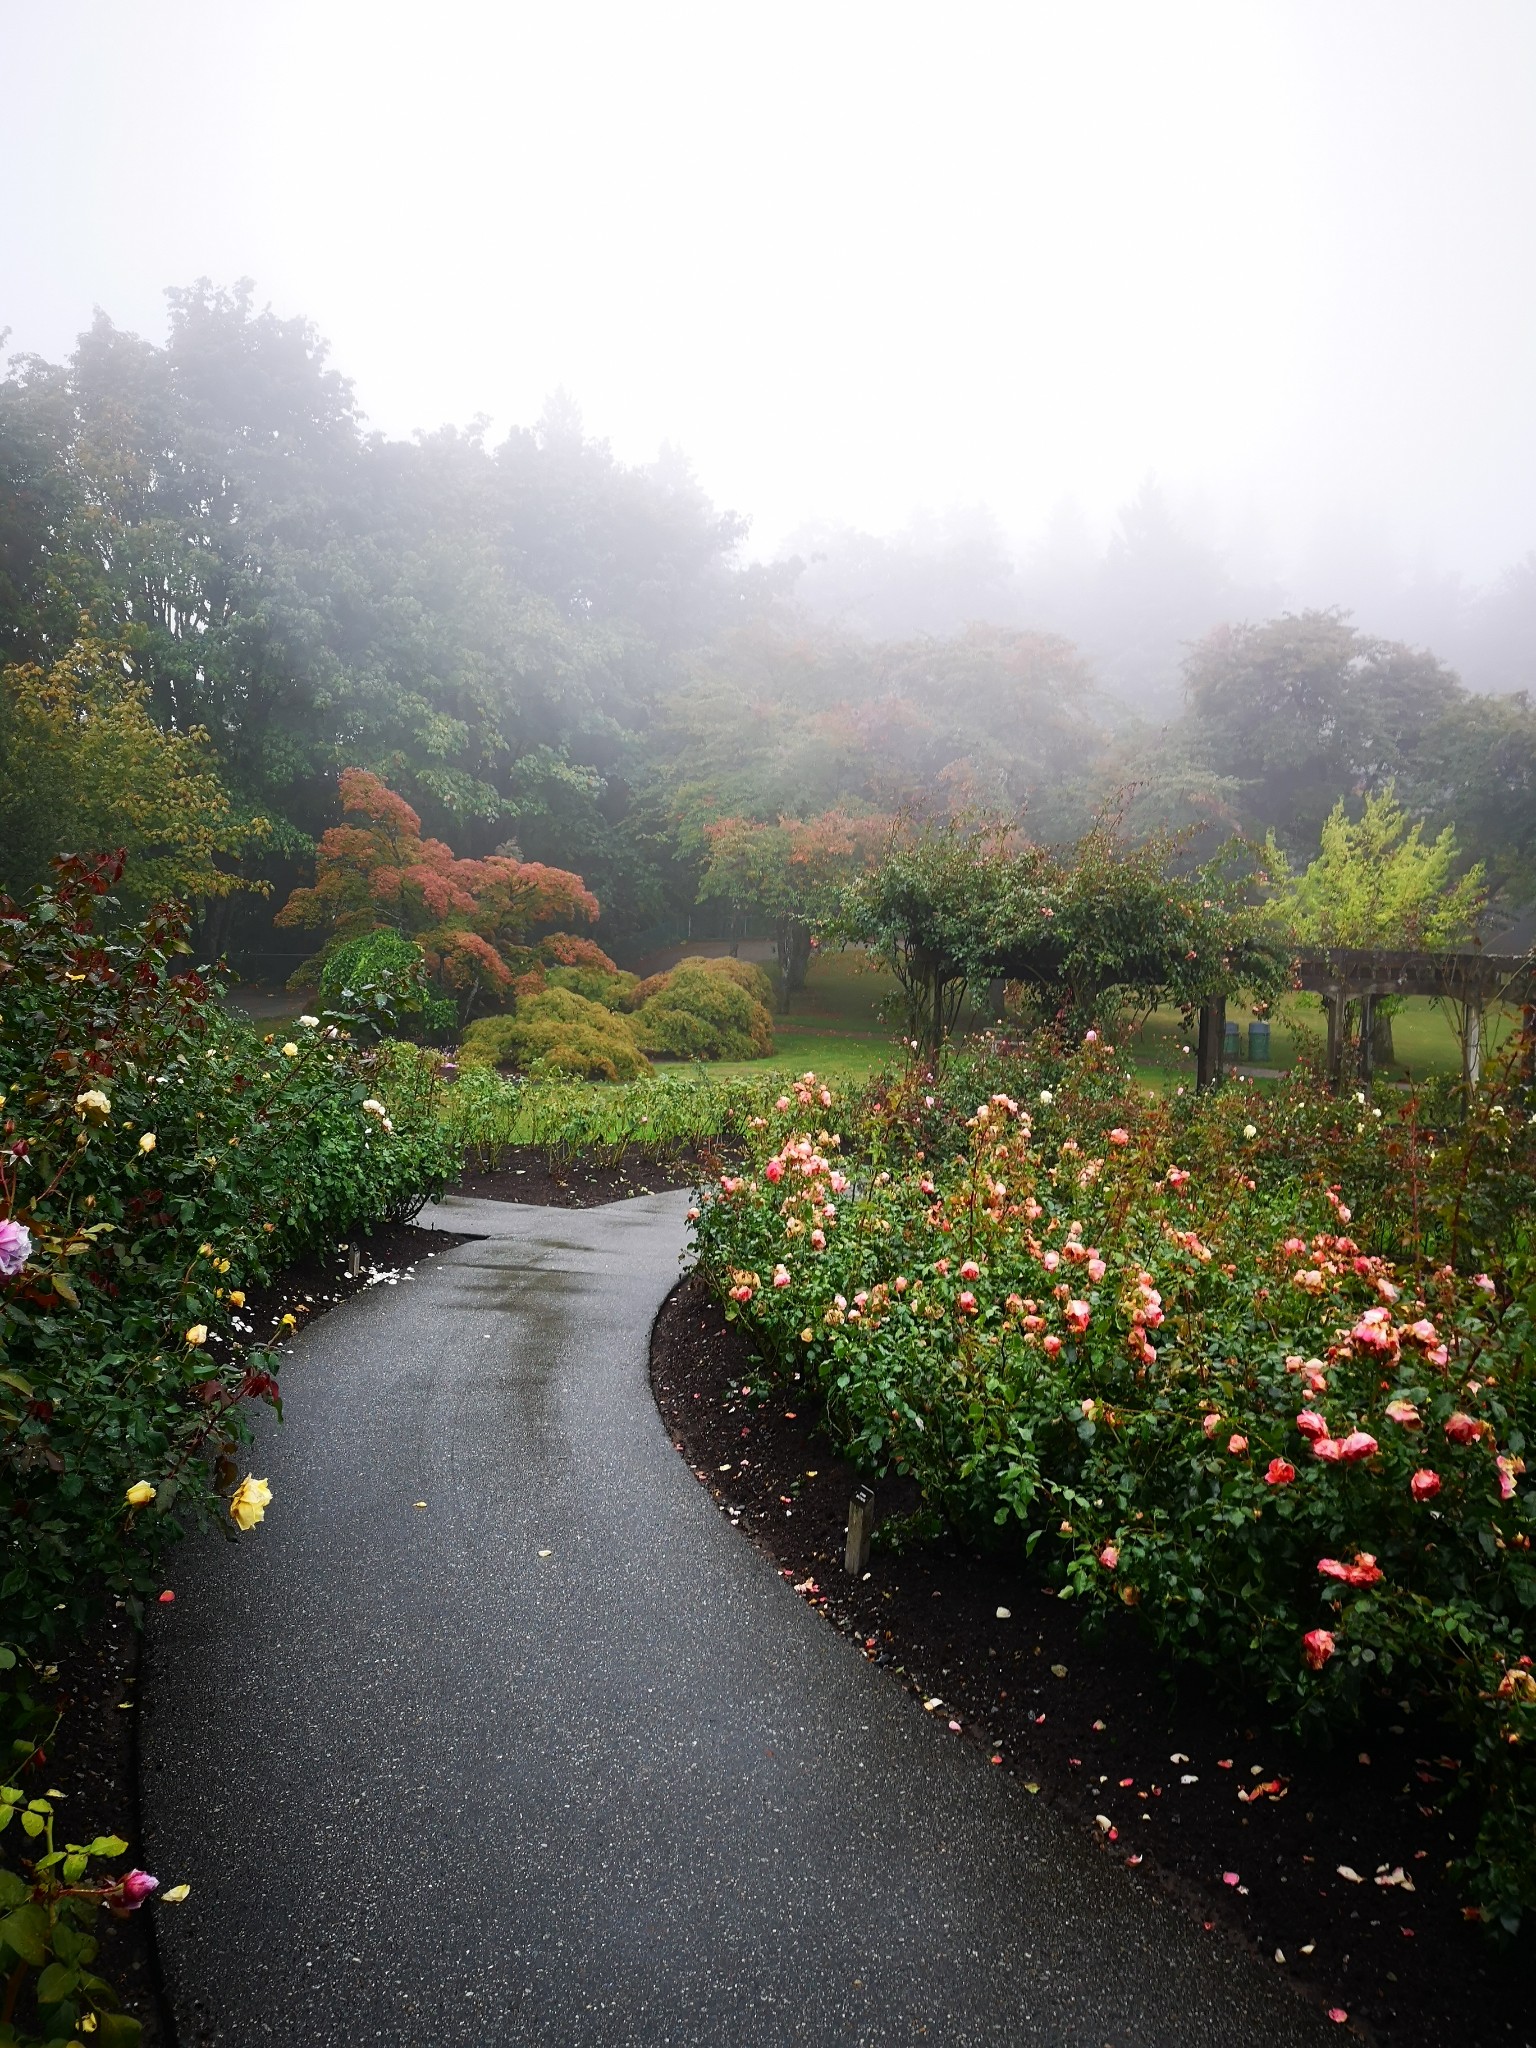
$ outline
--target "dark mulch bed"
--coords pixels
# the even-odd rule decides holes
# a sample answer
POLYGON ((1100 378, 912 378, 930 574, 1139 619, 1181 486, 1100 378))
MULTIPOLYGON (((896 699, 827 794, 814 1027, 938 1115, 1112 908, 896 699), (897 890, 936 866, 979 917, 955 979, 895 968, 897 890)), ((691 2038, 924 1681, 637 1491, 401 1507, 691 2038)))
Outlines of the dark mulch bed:
POLYGON ((499 1167, 483 1170, 468 1168, 452 1192, 466 1196, 547 1206, 578 1208, 596 1207, 635 1196, 693 1187, 702 1176, 709 1177, 720 1170, 716 1158, 689 1151, 662 1161, 647 1161, 637 1157, 609 1166, 580 1157, 567 1166, 553 1169, 537 1147, 508 1148, 499 1167))
MULTIPOLYGON (((101 1617, 85 1637, 63 1652, 46 1688, 61 1719, 38 1764, 21 1775, 29 1795, 57 1789, 66 1796, 56 1801, 56 1842, 88 1841, 101 1834, 117 1834, 128 1840, 130 1862, 140 1855, 135 1701, 141 1641, 136 1627, 119 1608, 101 1617)), ((162 2009, 154 1950, 151 1906, 121 1920, 100 1913, 96 1930, 102 1944, 94 1970, 115 1987, 123 2009, 142 2020, 145 2048, 161 2048, 173 2039, 162 2009)), ((161 1874, 167 1886, 176 1880, 161 1874)))
MULTIPOLYGON (((141 1854, 135 1701, 140 1661, 141 1634, 118 1602, 49 1667, 45 1691, 60 1720, 39 1761, 21 1775, 30 1795, 56 1787, 61 1793, 57 1840, 86 1841, 98 1834, 116 1833, 128 1840, 130 1862, 141 1854)), ((382 1284, 424 1258, 472 1240, 471 1236, 386 1224, 357 1240, 359 1273, 349 1276, 350 1246, 307 1258, 285 1271, 273 1285, 250 1291, 246 1312, 253 1344, 276 1345, 286 1336, 279 1319, 288 1311, 311 1321, 339 1301, 369 1285, 382 1284)), ((96 1970, 116 1988, 124 2008, 142 2021, 146 2048, 166 2048, 174 2039, 160 1996, 153 1926, 156 1911, 196 1911, 195 1895, 183 1908, 151 1906, 121 1920, 98 1916, 102 1949, 96 1970)), ((163 1886, 175 1883, 179 1873, 159 1871, 163 1886)))
POLYGON ((842 1570, 847 1512, 857 1477, 818 1430, 819 1406, 809 1392, 743 1393, 759 1378, 746 1340, 696 1279, 671 1294, 655 1325, 651 1364, 654 1395, 676 1445, 731 1519, 776 1560, 797 1591, 926 1704, 1034 1792, 1078 1819, 1104 1849, 1175 1893, 1209 1931, 1231 1931, 1290 1975, 1301 1994, 1397 2048, 1440 2048, 1451 2041, 1528 2046, 1536 2039, 1528 1973, 1466 1922, 1444 1870, 1469 1838, 1471 1815, 1453 1808, 1448 1821, 1430 1802, 1455 1769, 1445 1730, 1388 1722, 1359 1733, 1347 1749, 1321 1755, 1224 1709, 1199 1673, 1171 1682, 1127 1616, 1093 1637, 1016 1554, 980 1555, 948 1540, 890 1546, 917 1495, 901 1481, 876 1488, 877 1535, 868 1578, 855 1583, 842 1570), (1399 1868, 1415 1889, 1374 1883, 1399 1868))

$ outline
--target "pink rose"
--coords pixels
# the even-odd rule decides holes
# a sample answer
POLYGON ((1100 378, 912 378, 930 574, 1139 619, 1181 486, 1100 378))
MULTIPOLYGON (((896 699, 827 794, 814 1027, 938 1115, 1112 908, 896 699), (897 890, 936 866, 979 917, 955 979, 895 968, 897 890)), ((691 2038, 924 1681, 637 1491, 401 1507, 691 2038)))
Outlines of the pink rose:
POLYGON ((1287 1485, 1295 1481, 1296 1475, 1296 1467, 1287 1460, 1277 1457, 1271 1460, 1265 1474, 1266 1483, 1271 1486, 1287 1485))
POLYGON ((1087 1267, 1087 1274, 1091 1283, 1097 1284, 1103 1280, 1107 1271, 1107 1264, 1102 1258, 1095 1256, 1089 1259, 1087 1267))
POLYGON ((1379 1582, 1384 1576, 1373 1554, 1357 1552, 1353 1563, 1347 1565, 1337 1559, 1325 1558, 1319 1561, 1317 1568, 1319 1574, 1353 1586, 1364 1586, 1379 1582))
POLYGON ((962 1279, 970 1281, 979 1278, 980 1269, 978 1264, 973 1260, 968 1259, 962 1263, 958 1273, 962 1279))
POLYGON ((159 1879, 141 1870, 135 1869, 125 1874, 105 1900, 114 1912, 120 1915, 137 1910, 159 1887, 159 1879))
POLYGON ((1062 1347, 1062 1340, 1053 1334, 1045 1337, 1042 1341, 1042 1347, 1046 1354, 1053 1357, 1059 1353, 1062 1347))
POLYGON ((1044 1252, 1041 1262, 1047 1272, 1054 1272, 1058 1270, 1061 1262, 1060 1254, 1054 1250, 1044 1252))
POLYGON ((957 1301, 958 1310, 963 1314, 972 1315, 977 1314, 977 1302, 974 1293, 967 1289, 960 1292, 957 1301))
POLYGON ((765 1168, 765 1178, 772 1183, 778 1183, 782 1178, 784 1169, 780 1159, 770 1159, 765 1168))
POLYGON ((1459 1411, 1452 1414, 1444 1424, 1445 1435, 1453 1442, 1464 1445, 1477 1442, 1483 1434, 1484 1425, 1473 1417, 1459 1411))
POLYGON ((1314 1457, 1324 1462, 1339 1462, 1342 1455, 1342 1445, 1336 1440, 1326 1435, 1313 1439, 1312 1450, 1314 1457))
POLYGON ((1375 1455, 1378 1450, 1377 1440, 1366 1432, 1356 1430, 1340 1443, 1340 1459, 1345 1462, 1360 1462, 1375 1455))
POLYGON ((1069 1328, 1076 1334, 1083 1334, 1089 1326, 1091 1312, 1089 1304, 1081 1300, 1073 1299, 1068 1302, 1065 1312, 1065 1319, 1069 1328))
POLYGON ((1202 1426, 1204 1434, 1208 1439, 1213 1437, 1220 1425, 1220 1415, 1213 1412, 1205 1415, 1202 1421, 1202 1426))
POLYGON ((791 1283, 791 1276, 787 1268, 781 1264, 775 1268, 772 1285, 777 1289, 788 1287, 791 1283))
POLYGON ((21 1271, 30 1256, 31 1240, 28 1228, 7 1218, 0 1222, 0 1277, 12 1277, 21 1271))
POLYGON ((1109 1132, 1109 1141, 1113 1146, 1120 1147, 1128 1146, 1130 1142, 1130 1133, 1122 1127, 1116 1127, 1109 1132))
POLYGON ((1500 1488, 1501 1498, 1506 1501, 1515 1497, 1517 1476, 1522 1475, 1526 1468, 1522 1457, 1499 1454, 1496 1458, 1496 1464, 1500 1477, 1500 1488))
POLYGON ((1473 1285, 1490 1296, 1496 1292, 1495 1284, 1487 1273, 1479 1272, 1473 1276, 1473 1285))
POLYGON ((825 1248, 826 1240, 824 1230, 817 1228, 811 1232, 809 1241, 814 1249, 819 1251, 825 1248))
POLYGON ((1388 1403, 1385 1411, 1388 1417, 1405 1429, 1412 1431, 1421 1427, 1421 1417, 1416 1405, 1411 1401, 1399 1398, 1388 1403))
POLYGON ((1329 1434, 1325 1419, 1315 1411, 1304 1409, 1297 1414, 1296 1427, 1300 1433, 1309 1438, 1321 1438, 1329 1434))
POLYGON ((1242 1456, 1248 1450, 1249 1444, 1248 1438, 1240 1433, 1235 1432, 1229 1436, 1227 1447, 1229 1454, 1236 1456, 1242 1456))
POLYGON ((1098 1562, 1108 1571, 1113 1571, 1117 1568, 1119 1561, 1119 1555, 1117 1547, 1111 1543, 1105 1545, 1099 1554, 1098 1562))
POLYGON ((1421 1502, 1431 1499, 1440 1492, 1442 1485, 1441 1477, 1431 1468, 1419 1468, 1410 1479, 1410 1492, 1414 1500, 1421 1502))
POLYGON ((1311 1670, 1319 1672, 1336 1653, 1336 1641, 1332 1632, 1319 1628, 1307 1632, 1302 1639, 1302 1653, 1304 1661, 1311 1670))

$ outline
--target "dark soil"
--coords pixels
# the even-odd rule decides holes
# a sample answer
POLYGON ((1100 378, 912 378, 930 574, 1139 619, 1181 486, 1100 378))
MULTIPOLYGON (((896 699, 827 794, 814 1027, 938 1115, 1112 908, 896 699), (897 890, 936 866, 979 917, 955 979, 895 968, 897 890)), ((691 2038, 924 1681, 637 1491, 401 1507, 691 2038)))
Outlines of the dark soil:
POLYGON ((508 1148, 498 1168, 481 1170, 469 1166, 452 1192, 471 1197, 574 1208, 596 1207, 635 1196, 693 1187, 701 1177, 718 1172, 718 1163, 690 1151, 659 1162, 630 1157, 611 1167, 582 1157, 561 1168, 551 1168, 541 1150, 534 1147, 508 1148))
MULTIPOLYGON (((87 1841, 99 1834, 117 1834, 128 1840, 130 1865, 141 1856, 135 1703, 140 1662, 141 1632, 118 1601, 31 1686, 59 1716, 58 1726, 20 1777, 30 1796, 57 1788, 57 1840, 87 1841)), ((250 1292, 245 1314, 253 1344, 279 1345, 288 1334, 279 1320, 290 1311, 302 1322, 321 1316, 335 1303, 369 1285, 383 1284, 421 1259, 472 1240, 470 1236, 387 1224, 356 1240, 359 1272, 349 1277, 351 1246, 313 1256, 287 1269, 274 1284, 250 1292)), ((102 1943, 96 1971, 115 1987, 124 2010, 142 2020, 145 2048, 168 2048, 174 2037, 161 2000, 154 1942, 154 1916, 158 1911, 195 1910, 195 1899, 184 1908, 152 1905, 120 1920, 101 1914, 96 1928, 102 1943)), ((177 1882, 177 1873, 157 1872, 166 1888, 177 1882)))
POLYGON ((733 1522, 774 1559, 796 1591, 990 1760, 1079 1821, 1103 1849, 1174 1893, 1209 1931, 1231 1931, 1289 1975, 1301 1994, 1394 2048, 1441 2048, 1452 2042, 1527 2048, 1536 2040, 1528 1971, 1466 1920, 1445 1868, 1470 1841, 1473 1814, 1454 1806, 1443 1816, 1434 1801, 1456 1774, 1455 1742, 1443 1729, 1394 1721, 1359 1731, 1347 1748, 1320 1754, 1265 1726, 1262 1708, 1225 1705, 1198 1673, 1173 1683, 1127 1615, 1094 1635, 1015 1552, 976 1552, 947 1537, 903 1541, 903 1522, 919 1505, 910 1481, 875 1487, 876 1538, 867 1575, 852 1581, 843 1568, 849 1501, 859 1477, 820 1430, 820 1406, 809 1391, 769 1387, 744 1336, 696 1279, 671 1294, 654 1327, 652 1389, 675 1444, 733 1522), (1400 1871, 1414 1888, 1375 1882, 1400 1871))
MULTIPOLYGON (((20 1775, 29 1795, 58 1790, 65 1796, 56 1800, 56 1842, 88 1842, 100 1834, 116 1834, 127 1840, 130 1867, 140 1860, 135 1697, 140 1658, 140 1632, 118 1605, 47 1669, 43 1688, 61 1719, 33 1766, 20 1775)), ((113 1986, 124 2010, 142 2020, 144 2048, 162 2048, 173 2039, 161 2004, 150 1906, 122 1919, 99 1913, 95 1930, 102 1944, 93 1969, 113 1986)))

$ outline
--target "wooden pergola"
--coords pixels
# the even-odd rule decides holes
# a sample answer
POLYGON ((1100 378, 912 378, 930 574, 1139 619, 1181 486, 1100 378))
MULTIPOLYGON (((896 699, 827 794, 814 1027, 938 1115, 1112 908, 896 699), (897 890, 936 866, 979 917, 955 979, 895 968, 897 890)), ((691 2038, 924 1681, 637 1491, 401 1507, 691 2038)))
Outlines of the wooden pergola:
MULTIPOLYGON (((1384 996, 1427 996, 1447 1002, 1459 1017, 1464 1081, 1475 1087, 1480 1076, 1483 1048, 1483 1015, 1492 1002, 1518 1003, 1526 1013, 1525 1032, 1530 1041, 1536 1019, 1536 955, 1498 955, 1478 950, 1449 952, 1337 948, 1301 954, 1295 962, 1294 987, 1323 997, 1327 1016, 1327 1075, 1331 1087, 1340 1084, 1346 1047, 1346 1005, 1357 1002, 1360 1013, 1358 1079, 1368 1082, 1372 1072, 1371 1040, 1374 1003, 1384 996)), ((1222 1078, 1226 999, 1218 997, 1201 1009, 1197 1086, 1203 1088, 1222 1078)))

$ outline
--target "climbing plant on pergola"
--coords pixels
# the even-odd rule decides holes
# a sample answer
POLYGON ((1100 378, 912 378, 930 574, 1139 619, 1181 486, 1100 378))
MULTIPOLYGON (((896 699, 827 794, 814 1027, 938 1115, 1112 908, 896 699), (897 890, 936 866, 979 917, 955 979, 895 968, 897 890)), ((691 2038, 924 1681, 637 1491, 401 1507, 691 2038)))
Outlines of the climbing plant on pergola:
POLYGON ((877 952, 893 970, 906 996, 908 1034, 935 1053, 955 1020, 965 989, 1001 979, 1024 987, 1041 1022, 1076 1031, 1128 1003, 1143 1010, 1168 1001, 1191 1013, 1242 989, 1268 995, 1286 983, 1290 953, 1285 934, 1256 898, 1263 870, 1256 850, 1235 841, 1202 865, 1190 862, 1185 840, 1166 835, 1129 847, 1103 822, 1066 850, 1019 844, 1009 831, 950 822, 896 839, 881 864, 846 890, 833 932, 877 952))

